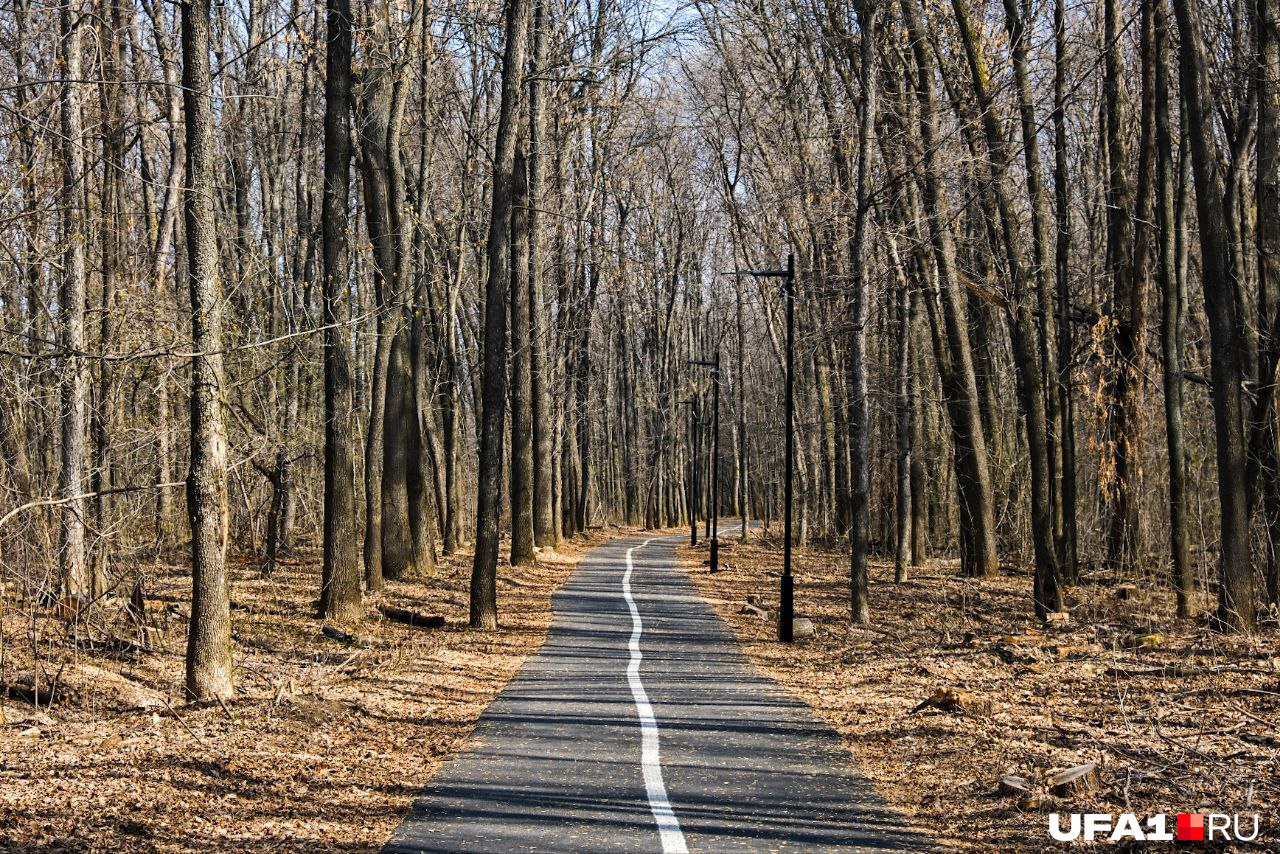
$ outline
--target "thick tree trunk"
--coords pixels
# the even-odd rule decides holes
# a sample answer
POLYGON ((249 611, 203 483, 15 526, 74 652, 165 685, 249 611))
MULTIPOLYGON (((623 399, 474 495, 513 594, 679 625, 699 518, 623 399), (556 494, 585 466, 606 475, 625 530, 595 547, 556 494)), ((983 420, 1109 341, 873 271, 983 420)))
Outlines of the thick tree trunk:
MULTIPOLYGON (((438 431, 431 408, 426 405, 432 398, 428 384, 431 379, 429 375, 424 311, 420 309, 412 312, 408 325, 409 384, 407 388, 404 417, 406 421, 409 466, 407 477, 408 517, 413 566, 409 571, 418 574, 434 573, 437 567, 436 554, 436 537, 439 521, 433 504, 443 500, 443 486, 436 474, 439 467, 438 431)), ((420 286, 415 291, 415 305, 424 306, 427 301, 425 293, 420 286)))
MULTIPOLYGON (((1268 324, 1273 326, 1280 317, 1280 6, 1273 0, 1257 0, 1258 52, 1258 90, 1257 169, 1256 190, 1259 293, 1267 298, 1269 313, 1268 324)), ((1266 580, 1266 599, 1269 604, 1280 604, 1280 459, 1273 393, 1271 406, 1262 408, 1269 434, 1266 439, 1271 455, 1271 464, 1263 482, 1264 504, 1268 533, 1268 560, 1266 580)), ((1266 330, 1270 356, 1280 350, 1280 330, 1273 328, 1266 330)), ((1275 384, 1274 372, 1269 358, 1265 364, 1272 375, 1262 378, 1264 384, 1275 384)))
POLYGON ((505 35, 500 107, 494 155, 492 200, 487 245, 488 278, 486 283, 482 373, 483 391, 477 496, 476 541, 470 588, 470 626, 490 630, 497 628, 498 617, 496 587, 502 478, 502 447, 507 389, 507 333, 506 324, 511 255, 511 218, 514 190, 513 174, 528 30, 529 0, 506 0, 505 35))
POLYGON ((1223 207, 1224 187, 1219 165, 1220 155, 1213 133, 1214 114, 1196 0, 1173 0, 1180 33, 1180 64, 1183 108, 1186 112, 1195 181, 1203 273, 1203 287, 1211 341, 1211 373, 1221 525, 1219 619, 1225 627, 1250 632, 1254 627, 1254 581, 1250 554, 1246 473, 1247 450, 1244 433, 1241 387, 1243 381, 1242 358, 1236 325, 1236 311, 1226 215, 1223 207))
POLYGON ((184 205, 192 342, 196 354, 191 361, 191 415, 190 466, 187 484, 188 513, 192 537, 192 600, 186 661, 186 693, 194 700, 223 699, 233 694, 230 603, 226 566, 227 514, 227 441, 221 402, 224 388, 222 302, 214 215, 215 159, 213 144, 214 107, 210 63, 210 0, 190 0, 182 6, 181 22, 187 166, 184 205))
POLYGON ((880 10, 874 1, 858 5, 862 95, 857 163, 857 205, 852 242, 850 248, 852 279, 851 331, 847 356, 850 444, 851 544, 850 593, 851 618, 855 623, 864 624, 870 621, 868 581, 869 521, 871 479, 870 410, 868 397, 867 330, 869 319, 869 281, 866 266, 873 254, 869 252, 868 227, 870 219, 872 180, 871 173, 879 91, 879 68, 875 45, 880 10))
POLYGON ((61 84, 60 105, 63 146, 62 217, 63 267, 59 295, 61 343, 65 353, 60 416, 62 462, 58 480, 58 494, 62 501, 59 552, 60 571, 65 592, 72 596, 89 596, 91 584, 85 550, 84 500, 82 495, 86 452, 85 433, 89 375, 85 358, 86 268, 85 258, 87 201, 85 197, 81 90, 82 10, 68 1, 60 11, 60 42, 66 80, 61 84))
POLYGON ((1144 359, 1146 283, 1136 268, 1134 211, 1129 172, 1128 134, 1123 119, 1122 79, 1126 72, 1121 57, 1120 30, 1124 22, 1120 0, 1104 0, 1103 126, 1109 167, 1106 196, 1107 228, 1107 270, 1113 289, 1110 317, 1112 342, 1112 361, 1107 402, 1111 471, 1104 473, 1103 482, 1108 508, 1107 563, 1125 578, 1136 572, 1138 551, 1138 459, 1140 434, 1139 379, 1144 359))
POLYGON ((533 447, 533 515, 534 543, 539 546, 555 546, 560 536, 554 510, 554 422, 550 386, 552 373, 547 362, 550 332, 543 289, 544 271, 542 250, 545 156, 545 104, 543 76, 547 63, 547 17, 545 0, 534 0, 533 27, 533 52, 529 85, 529 149, 528 174, 529 188, 528 237, 531 261, 529 273, 530 298, 529 303, 530 368, 533 447))
POLYGON ((396 580, 417 576, 434 568, 434 553, 426 554, 427 545, 415 526, 422 524, 420 454, 420 433, 408 354, 410 333, 408 329, 401 329, 393 339, 388 369, 384 415, 384 432, 381 494, 382 510, 382 569, 385 579, 396 580))
MULTIPOLYGON (((384 484, 386 459, 403 459, 405 467, 420 465, 421 437, 404 432, 403 424, 397 424, 398 442, 415 442, 414 447, 388 448, 386 436, 391 418, 404 418, 403 411, 387 412, 388 396, 396 393, 401 404, 412 405, 412 378, 408 358, 392 362, 392 346, 406 327, 404 313, 409 288, 408 263, 410 229, 406 222, 406 191, 400 134, 408 88, 405 84, 407 60, 392 57, 392 45, 397 36, 391 32, 391 21, 378 16, 371 22, 364 88, 357 103, 366 221, 374 259, 374 287, 377 312, 377 338, 365 454, 366 537, 364 547, 366 587, 378 591, 387 572, 384 551, 391 538, 404 538, 394 544, 398 562, 389 573, 403 574, 410 568, 400 561, 414 552, 407 471, 394 473, 391 485, 384 484), (388 508, 400 515, 395 520, 385 518, 388 508), (391 378, 393 368, 401 373, 391 378)), ((412 30, 405 50, 411 54, 416 44, 417 30, 412 30)))

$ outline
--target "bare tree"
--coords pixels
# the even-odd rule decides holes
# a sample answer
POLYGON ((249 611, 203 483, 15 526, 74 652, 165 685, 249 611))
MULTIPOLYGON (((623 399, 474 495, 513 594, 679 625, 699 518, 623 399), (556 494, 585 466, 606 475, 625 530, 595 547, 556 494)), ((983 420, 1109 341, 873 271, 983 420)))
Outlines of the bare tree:
POLYGON ((351 70, 353 21, 348 0, 328 0, 326 11, 326 60, 324 142, 324 185, 322 203, 324 342, 324 479, 323 577, 320 610, 322 616, 340 622, 361 616, 360 570, 357 560, 351 417, 353 407, 346 326, 349 321, 349 275, 348 242, 351 153, 351 70))
POLYGON ((497 627, 496 571, 499 542, 498 517, 501 504, 502 445, 507 387, 507 305, 511 276, 511 217, 515 192, 514 170, 528 31, 528 0, 505 0, 505 31, 500 110, 495 147, 493 188, 487 245, 488 278, 485 291, 485 314, 483 348, 483 411, 481 416, 475 556, 472 570, 470 600, 470 622, 473 627, 491 629, 497 627))
POLYGON ((1253 573, 1250 555, 1246 471, 1247 452, 1240 387, 1243 377, 1234 295, 1235 289, 1223 202, 1224 189, 1217 143, 1211 132, 1212 113, 1198 0, 1174 0, 1173 5, 1180 33, 1180 68, 1182 100, 1194 171, 1203 273, 1203 287, 1211 337, 1211 370, 1221 527, 1219 618, 1225 626, 1248 631, 1254 627, 1253 573))
POLYGON ((84 224, 87 211, 84 181, 84 136, 80 101, 83 17, 78 5, 67 1, 60 9, 60 43, 66 78, 61 87, 61 123, 63 143, 62 217, 63 271, 59 295, 61 339, 66 365, 62 389, 61 434, 62 465, 58 483, 59 496, 65 501, 61 511, 60 563, 63 585, 70 596, 88 596, 91 584, 85 549, 85 531, 83 491, 88 374, 85 358, 86 262, 85 254, 88 237, 84 224))
POLYGON ((184 210, 188 284, 190 293, 192 342, 195 352, 191 362, 191 432, 187 498, 192 540, 192 601, 186 664, 186 691, 196 700, 226 698, 233 694, 230 605, 226 560, 227 534, 227 440, 224 422, 223 310, 214 215, 214 99, 210 66, 210 5, 208 0, 193 0, 183 6, 181 27, 186 148, 184 210))

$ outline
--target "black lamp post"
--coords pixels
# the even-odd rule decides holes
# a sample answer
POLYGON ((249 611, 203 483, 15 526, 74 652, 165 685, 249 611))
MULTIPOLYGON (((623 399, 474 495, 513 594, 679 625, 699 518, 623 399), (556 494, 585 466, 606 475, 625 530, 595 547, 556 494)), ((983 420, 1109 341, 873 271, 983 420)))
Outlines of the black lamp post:
POLYGON ((734 274, 763 278, 781 278, 783 282, 783 294, 786 304, 787 341, 786 346, 785 413, 784 556, 780 590, 778 636, 780 641, 792 643, 794 619, 794 587, 792 571, 792 549, 794 456, 794 331, 795 273, 794 254, 789 254, 786 269, 738 270, 734 274))
POLYGON ((718 475, 719 449, 720 354, 718 349, 713 360, 691 360, 690 364, 710 368, 713 382, 712 447, 710 495, 707 519, 709 530, 710 549, 709 570, 713 573, 718 571, 718 547, 719 479, 718 475))

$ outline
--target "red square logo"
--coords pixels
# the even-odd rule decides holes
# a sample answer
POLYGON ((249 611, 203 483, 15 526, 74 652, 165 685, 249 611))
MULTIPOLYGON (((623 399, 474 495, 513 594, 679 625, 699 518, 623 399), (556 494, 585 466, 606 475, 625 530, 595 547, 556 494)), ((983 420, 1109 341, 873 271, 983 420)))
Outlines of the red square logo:
POLYGON ((1200 814, 1177 814, 1177 841, 1204 841, 1204 816, 1200 814))

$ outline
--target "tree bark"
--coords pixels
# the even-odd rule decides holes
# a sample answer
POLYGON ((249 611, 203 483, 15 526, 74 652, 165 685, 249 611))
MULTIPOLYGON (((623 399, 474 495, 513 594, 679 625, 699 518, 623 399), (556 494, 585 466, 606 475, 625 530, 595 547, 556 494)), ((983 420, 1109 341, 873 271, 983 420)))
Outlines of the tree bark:
POLYGON ((873 254, 869 252, 868 229, 872 199, 871 158, 874 150, 879 90, 879 71, 875 44, 879 21, 879 8, 874 1, 857 6, 860 31, 860 69, 862 95, 857 163, 857 206, 850 252, 851 270, 851 330, 847 357, 850 445, 851 532, 850 605, 852 622, 863 624, 870 622, 868 581, 869 521, 871 474, 870 432, 871 428, 867 370, 867 327, 869 320, 869 278, 866 267, 873 254))
POLYGON ((1183 351, 1185 306, 1176 270, 1176 232, 1184 227, 1175 215, 1173 140, 1170 123, 1168 72, 1168 14, 1162 0, 1143 0, 1154 7, 1155 109, 1157 193, 1156 218, 1159 240, 1158 250, 1159 276, 1162 298, 1162 319, 1161 342, 1169 481, 1171 580, 1176 593, 1178 617, 1189 617, 1193 581, 1188 533, 1189 507, 1183 420, 1183 351))
POLYGON ((1180 69, 1183 108, 1186 112, 1195 183, 1203 274, 1203 288, 1210 331, 1212 389, 1221 526, 1220 575, 1218 619, 1226 628, 1252 632, 1255 623, 1253 570, 1250 557, 1246 468, 1246 448, 1240 387, 1244 379, 1239 341, 1236 332, 1236 311, 1226 215, 1223 207, 1224 187, 1219 163, 1220 153, 1212 132, 1214 116, 1201 32, 1201 22, 1196 0, 1174 0, 1173 5, 1180 32, 1180 69))
POLYGON ((527 157, 522 144, 517 142, 512 179, 514 184, 511 221, 511 282, 510 286, 511 402, 511 536, 510 561, 513 566, 531 565, 534 561, 533 487, 534 461, 531 361, 531 319, 529 217, 530 199, 527 157))
POLYGON ((427 545, 413 526, 422 524, 422 509, 413 493, 422 494, 423 483, 410 483, 420 479, 420 435, 409 355, 409 330, 403 328, 393 337, 388 367, 384 410, 383 473, 380 492, 382 507, 382 573, 387 580, 399 580, 419 575, 434 568, 434 553, 426 554, 427 545))
POLYGON ((1061 423, 1061 503, 1062 541, 1059 547, 1062 577, 1066 584, 1078 582, 1075 451, 1074 420, 1074 401, 1072 387, 1073 336, 1070 315, 1071 302, 1069 264, 1071 237, 1067 131, 1066 126, 1067 59, 1065 13, 1065 0, 1055 0, 1054 11, 1054 146, 1055 222, 1056 228, 1055 281, 1058 315, 1058 360, 1057 390, 1061 423))
POLYGON ((1004 0, 1006 27, 1010 39, 1026 177, 1025 182, 1031 204, 1033 267, 1032 273, 1036 284, 1036 304, 1039 314, 1039 338, 1047 429, 1049 494, 1056 562, 1061 575, 1066 559, 1065 536, 1066 521, 1063 504, 1063 436, 1064 430, 1061 401, 1057 391, 1059 373, 1058 358, 1058 320, 1053 292, 1054 245, 1049 234, 1052 224, 1048 194, 1045 187, 1039 144, 1039 125, 1035 112, 1035 97, 1028 67, 1029 37, 1017 0, 1004 0))
POLYGON ((84 499, 74 497, 82 494, 86 453, 85 430, 89 379, 85 352, 87 204, 84 187, 83 126, 81 98, 82 9, 68 1, 60 10, 60 41, 66 80, 61 84, 60 105, 63 146, 62 219, 63 265, 59 296, 61 342, 64 352, 64 376, 62 381, 60 422, 62 463, 58 480, 58 492, 62 501, 59 552, 59 562, 64 590, 70 596, 89 596, 91 584, 85 550, 84 499))
POLYGON ((539 546, 555 546, 558 540, 559 526, 555 520, 553 479, 554 437, 553 413, 550 394, 551 371, 547 362, 549 331, 543 284, 542 248, 545 157, 545 85, 543 79, 547 66, 547 17, 545 0, 534 0, 533 25, 533 54, 530 67, 529 92, 529 137, 528 170, 529 191, 528 238, 531 260, 529 275, 530 297, 529 301, 530 371, 533 445, 533 515, 534 543, 539 546))
POLYGON ((507 389, 507 305, 511 274, 511 219, 514 191, 514 171, 520 102, 523 83, 529 12, 529 0, 505 0, 505 42, 498 126, 496 134, 491 209, 486 251, 488 274, 485 290, 482 381, 483 393, 477 491, 476 541, 470 588, 470 623, 473 628, 496 629, 498 622, 496 587, 502 478, 502 447, 507 389))
MULTIPOLYGON (((1274 0, 1257 0, 1258 53, 1258 104, 1256 202, 1259 293, 1267 298, 1272 316, 1267 323, 1272 326, 1280 316, 1280 8, 1274 0)), ((1269 434, 1265 439, 1271 451, 1271 461, 1263 487, 1268 533, 1268 561, 1266 579, 1266 599, 1269 604, 1280 604, 1280 454, 1275 453, 1279 442, 1273 401, 1271 406, 1262 408, 1269 434)), ((1268 330, 1267 338, 1272 357, 1280 348, 1280 334, 1273 328, 1268 330)), ((1265 367, 1272 375, 1261 378, 1264 384, 1275 385, 1273 362, 1269 357, 1265 367)))
POLYGON ((978 38, 964 0, 953 0, 952 4, 965 47, 975 91, 978 97, 991 165, 991 188, 1002 231, 1003 241, 1013 290, 1008 299, 1009 328, 1014 358, 1014 365, 1028 446, 1031 482, 1029 495, 1033 545, 1036 564, 1035 605, 1038 616, 1060 610, 1062 604, 1053 524, 1049 432, 1040 352, 1036 348, 1036 331, 1031 309, 1028 276, 1016 218, 1006 182, 1006 172, 1010 164, 1007 141, 994 113, 994 101, 978 38))
POLYGON ((913 458, 911 420, 912 352, 911 342, 914 295, 905 287, 899 287, 897 296, 898 334, 896 364, 896 395, 895 418, 897 451, 896 460, 896 478, 897 490, 895 508, 896 527, 895 560, 895 581, 901 583, 907 580, 913 547, 913 529, 911 469, 913 458))
POLYGON ((184 214, 193 347, 196 354, 191 361, 190 436, 190 467, 187 482, 188 513, 192 537, 192 600, 186 661, 186 692, 192 700, 225 699, 233 694, 230 604, 225 558, 227 533, 227 444, 222 398, 225 383, 222 351, 224 347, 222 296, 218 272, 218 251, 214 217, 215 159, 213 144, 214 105, 210 64, 210 0, 189 0, 182 6, 181 25, 187 163, 184 214))
POLYGON ((945 336, 945 350, 939 350, 941 372, 952 422, 954 458, 960 511, 962 573, 972 578, 994 575, 998 569, 990 476, 977 399, 977 386, 965 319, 964 296, 956 275, 955 248, 948 195, 942 180, 944 167, 938 160, 938 135, 932 66, 916 0, 902 0, 902 7, 913 47, 919 130, 924 162, 924 215, 936 264, 938 305, 941 315, 938 324, 945 336))
POLYGON ((1103 124, 1109 169, 1106 192, 1107 232, 1106 269, 1112 285, 1112 302, 1109 314, 1112 349, 1107 402, 1111 471, 1103 471, 1104 492, 1109 511, 1107 539, 1107 563, 1125 578, 1136 572, 1139 544, 1137 487, 1139 442, 1140 437, 1138 383, 1144 357, 1146 284, 1136 269, 1134 205, 1130 184, 1128 138, 1123 119, 1122 82, 1124 74, 1119 33, 1124 21, 1120 0, 1104 0, 1103 124))
POLYGON ((403 316, 408 299, 409 279, 409 229, 406 214, 406 188, 400 133, 407 95, 407 57, 416 50, 418 31, 411 25, 400 55, 392 55, 399 34, 392 32, 392 22, 381 10, 369 24, 372 31, 364 64, 361 97, 356 101, 367 228, 373 248, 377 335, 366 451, 366 538, 364 546, 366 584, 370 590, 381 589, 383 577, 400 576, 411 570, 403 561, 415 552, 410 515, 420 496, 411 503, 408 490, 425 488, 411 479, 407 469, 420 467, 421 436, 403 429, 404 411, 389 412, 387 406, 393 394, 398 405, 411 406, 414 399, 409 358, 392 361, 392 347, 407 325, 403 316), (389 449, 386 444, 391 419, 402 419, 395 427, 396 436, 406 447, 389 449), (385 483, 387 459, 403 460, 406 471, 391 473, 392 483, 385 483), (397 563, 388 568, 384 551, 393 540, 397 563), (386 517, 388 510, 398 515, 393 520, 386 517))

